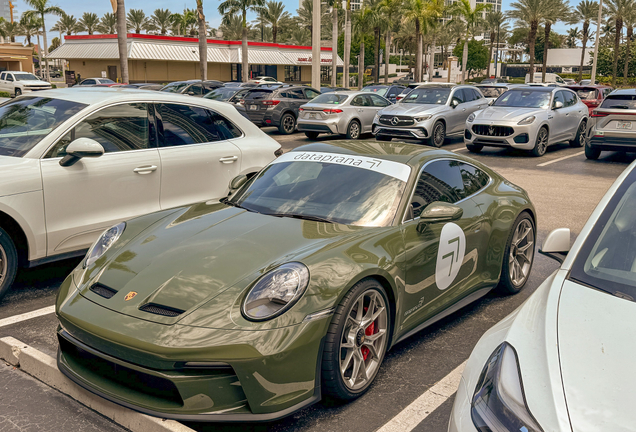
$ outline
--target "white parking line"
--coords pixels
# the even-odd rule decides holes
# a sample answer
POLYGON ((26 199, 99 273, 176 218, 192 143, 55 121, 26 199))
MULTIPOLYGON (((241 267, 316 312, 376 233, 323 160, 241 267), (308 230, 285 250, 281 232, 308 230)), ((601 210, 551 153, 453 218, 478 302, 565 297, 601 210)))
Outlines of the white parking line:
POLYGON ((10 325, 27 320, 49 314, 55 312, 55 306, 50 306, 22 314, 13 316, 6 318, 0 320, 0 327, 2 327, 10 325))
POLYGON ((376 432, 410 432, 429 415, 455 393, 460 383, 461 376, 466 363, 464 362, 420 396, 392 419, 379 429, 376 432))
POLYGON ((579 156, 584 154, 584 151, 583 151, 570 155, 566 156, 553 160, 540 164, 537 165, 537 167, 541 167, 545 166, 564 160, 574 157, 579 156))
POLYGON ((461 148, 452 150, 450 151, 455 152, 467 151, 468 149, 464 147, 465 148, 461 148))

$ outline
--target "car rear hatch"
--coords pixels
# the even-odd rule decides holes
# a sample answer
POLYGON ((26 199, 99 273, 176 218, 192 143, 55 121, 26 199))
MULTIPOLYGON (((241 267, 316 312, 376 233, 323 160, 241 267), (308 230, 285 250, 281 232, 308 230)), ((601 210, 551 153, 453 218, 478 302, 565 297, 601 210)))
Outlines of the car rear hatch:
POLYGON ((602 101, 602 97, 599 95, 601 94, 599 90, 593 87, 579 87, 575 88, 570 88, 575 91, 583 103, 590 108, 595 108, 599 106, 602 101))
POLYGON ((272 99, 274 91, 270 89, 257 88, 249 91, 242 100, 247 115, 250 120, 256 124, 259 124, 263 122, 268 109, 274 108, 281 101, 272 99))
POLYGON ((636 146, 636 112, 635 108, 630 109, 620 108, 605 108, 601 107, 594 110, 592 116, 596 123, 594 138, 602 138, 609 139, 616 138, 622 140, 626 140, 625 144, 631 143, 632 146, 636 146))
POLYGON ((305 120, 326 120, 335 116, 343 112, 343 111, 339 105, 329 104, 307 104, 299 109, 299 118, 305 120))

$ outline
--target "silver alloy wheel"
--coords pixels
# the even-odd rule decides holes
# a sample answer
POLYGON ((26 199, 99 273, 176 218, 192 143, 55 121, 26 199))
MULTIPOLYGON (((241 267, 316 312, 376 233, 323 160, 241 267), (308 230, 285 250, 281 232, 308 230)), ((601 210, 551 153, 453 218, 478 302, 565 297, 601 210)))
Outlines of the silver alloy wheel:
POLYGON ((288 133, 292 133, 294 131, 295 127, 295 121, 292 115, 286 115, 283 119, 283 126, 284 130, 288 133))
POLYGON ((387 306, 383 296, 377 290, 371 289, 364 292, 357 298, 347 316, 340 344, 340 373, 346 387, 350 390, 359 390, 366 386, 375 375, 381 362, 387 344, 388 321, 387 306))
POLYGON ((512 283, 516 286, 522 285, 528 277, 534 255, 534 230, 531 222, 527 219, 523 219, 517 226, 513 235, 510 246, 509 259, 509 272, 512 283))
POLYGON ((445 138, 445 127, 443 123, 439 122, 435 125, 433 136, 435 146, 440 147, 442 146, 445 138))
POLYGON ((0 286, 1 286, 6 276, 7 271, 8 267, 7 262, 7 256, 5 251, 1 244, 0 246, 0 286))
POLYGON ((359 124, 355 121, 354 121, 350 124, 349 129, 349 135, 350 135, 352 139, 358 139, 360 135, 360 128, 359 124))
POLYGON ((579 146, 584 146, 586 141, 586 131, 587 127, 586 122, 585 123, 584 121, 580 123, 579 130, 579 146))
POLYGON ((546 152, 548 139, 548 133, 546 129, 545 128, 541 128, 538 134, 536 145, 539 154, 543 154, 546 152))

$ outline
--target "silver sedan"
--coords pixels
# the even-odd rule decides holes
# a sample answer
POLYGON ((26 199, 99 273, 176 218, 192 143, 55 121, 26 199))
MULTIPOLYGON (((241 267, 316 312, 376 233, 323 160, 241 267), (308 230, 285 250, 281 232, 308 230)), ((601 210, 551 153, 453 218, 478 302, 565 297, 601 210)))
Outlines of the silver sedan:
POLYGON ((365 92, 353 91, 339 91, 319 95, 310 102, 300 107, 297 123, 298 131, 304 132, 308 138, 314 139, 321 133, 346 135, 347 139, 358 139, 362 134, 371 132, 374 117, 378 111, 392 103, 380 95, 365 92))
POLYGON ((582 147, 585 142, 585 133, 588 121, 588 109, 573 91, 559 87, 525 86, 511 89, 504 93, 490 106, 469 116, 466 122, 464 140, 467 148, 472 152, 480 152, 484 146, 511 147, 531 151, 534 156, 542 156, 549 145, 569 140, 571 147, 582 147))

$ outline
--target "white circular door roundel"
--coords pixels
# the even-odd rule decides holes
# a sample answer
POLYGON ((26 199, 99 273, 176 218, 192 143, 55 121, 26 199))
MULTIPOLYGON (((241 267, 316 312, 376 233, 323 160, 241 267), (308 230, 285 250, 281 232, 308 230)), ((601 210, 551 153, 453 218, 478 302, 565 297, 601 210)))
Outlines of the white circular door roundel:
POLYGON ((448 288, 454 281, 459 271, 464 259, 466 244, 466 239, 463 231, 456 223, 447 223, 442 229, 440 237, 439 245, 436 264, 435 278, 437 286, 441 291, 448 288))

